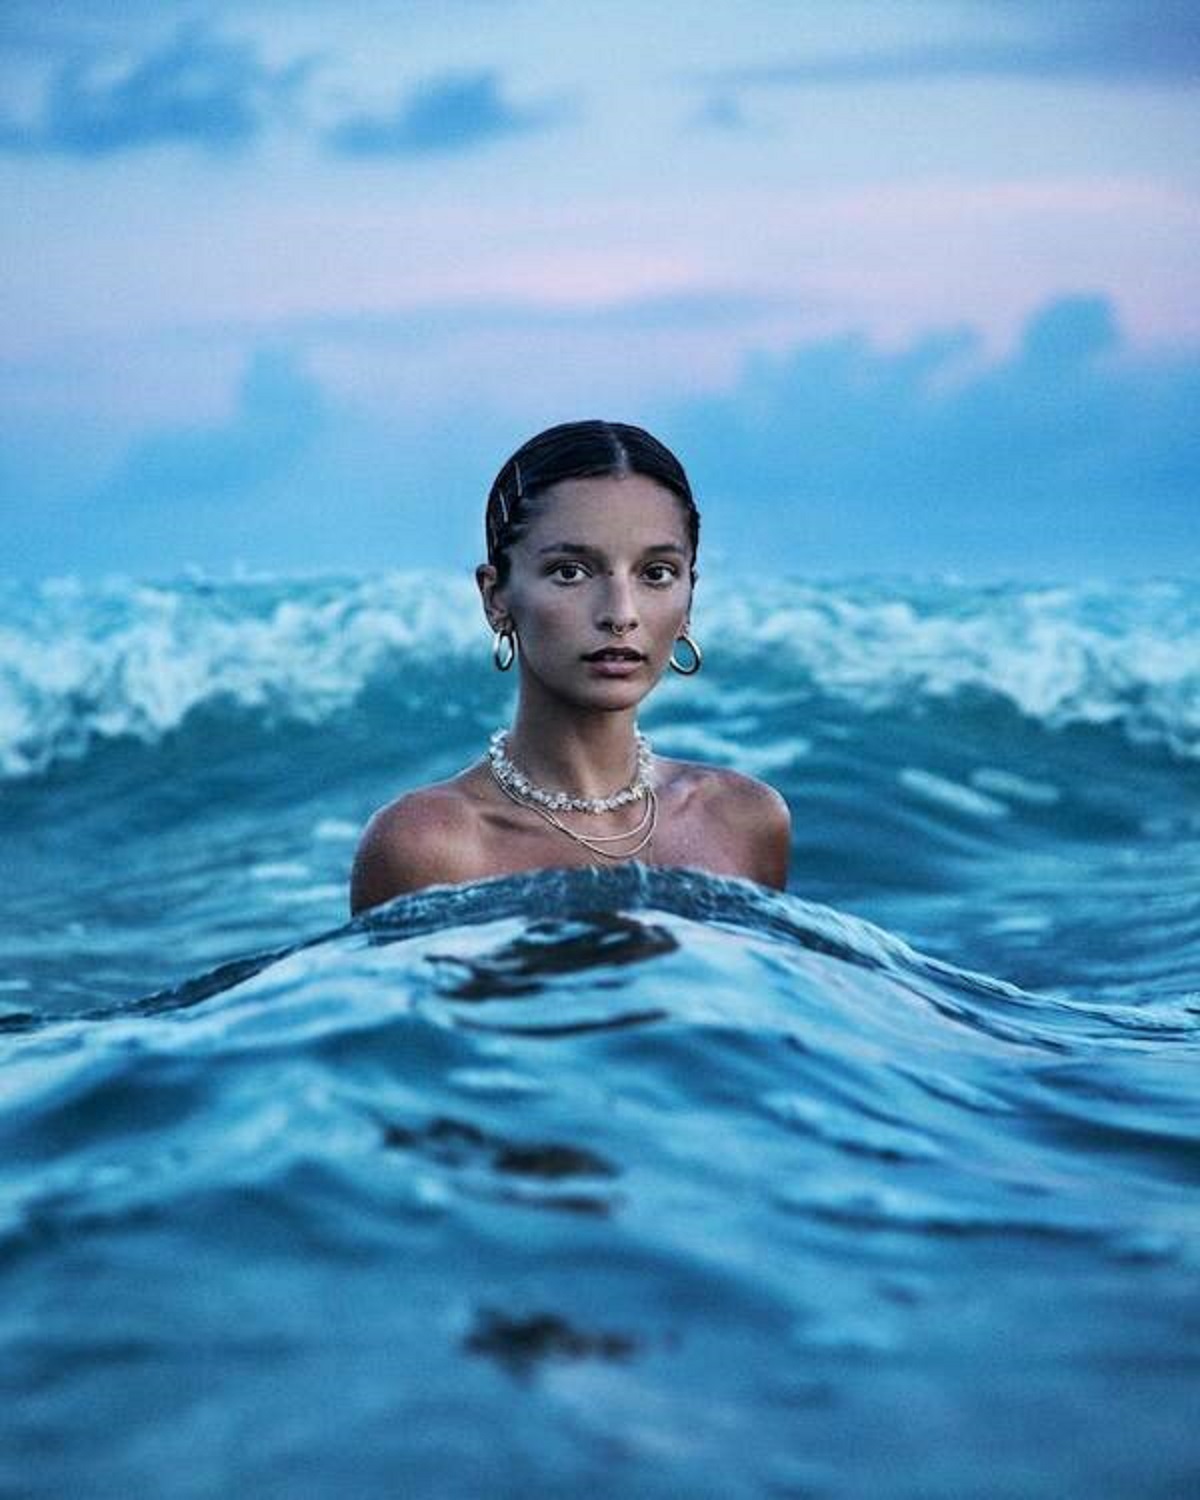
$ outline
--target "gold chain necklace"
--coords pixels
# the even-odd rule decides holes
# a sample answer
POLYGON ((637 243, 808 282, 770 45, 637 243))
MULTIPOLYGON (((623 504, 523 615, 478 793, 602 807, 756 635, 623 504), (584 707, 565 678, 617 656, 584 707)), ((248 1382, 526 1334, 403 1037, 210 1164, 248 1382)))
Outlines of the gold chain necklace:
POLYGON ((615 861, 630 859, 644 848, 652 839, 656 830, 658 811, 658 800, 652 788, 646 793, 647 811, 639 825, 623 834, 607 836, 584 836, 569 828, 550 812, 534 804, 525 802, 501 783, 498 783, 505 794, 517 805, 535 812, 547 822, 574 841, 599 857, 615 861), (650 825, 637 844, 630 849, 618 852, 599 847, 600 841, 613 842, 634 837, 648 821, 650 825))

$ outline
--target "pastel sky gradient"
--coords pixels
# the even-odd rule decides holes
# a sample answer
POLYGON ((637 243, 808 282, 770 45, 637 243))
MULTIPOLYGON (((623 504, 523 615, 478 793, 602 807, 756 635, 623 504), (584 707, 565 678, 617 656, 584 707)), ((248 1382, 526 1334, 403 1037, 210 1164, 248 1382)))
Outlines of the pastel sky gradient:
POLYGON ((735 564, 814 572, 890 570, 1079 576, 1185 570, 1200 564, 1200 7, 1187 0, 726 0, 648 5, 545 0, 364 0, 352 7, 306 0, 211 4, 6 0, 0 25, 0 193, 5 204, 0 349, 0 574, 173 573, 184 567, 332 570, 474 561, 485 489, 506 453, 543 424, 588 414, 646 423, 677 448, 693 476, 713 553, 735 564))

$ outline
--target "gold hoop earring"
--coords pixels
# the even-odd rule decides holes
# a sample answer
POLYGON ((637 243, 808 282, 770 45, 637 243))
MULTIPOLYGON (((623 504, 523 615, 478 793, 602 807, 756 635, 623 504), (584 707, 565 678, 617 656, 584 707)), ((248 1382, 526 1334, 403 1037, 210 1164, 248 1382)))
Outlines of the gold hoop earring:
POLYGON ((683 641, 693 653, 693 659, 691 665, 686 666, 677 661, 673 651, 668 664, 670 668, 681 675, 689 676, 694 675, 700 670, 703 659, 702 652, 697 644, 686 630, 677 637, 677 641, 683 641))
POLYGON ((497 670, 504 672, 510 669, 517 657, 518 649, 516 633, 510 626, 505 626, 503 629, 494 633, 492 652, 494 664, 497 670), (506 643, 508 648, 507 655, 502 654, 506 643))

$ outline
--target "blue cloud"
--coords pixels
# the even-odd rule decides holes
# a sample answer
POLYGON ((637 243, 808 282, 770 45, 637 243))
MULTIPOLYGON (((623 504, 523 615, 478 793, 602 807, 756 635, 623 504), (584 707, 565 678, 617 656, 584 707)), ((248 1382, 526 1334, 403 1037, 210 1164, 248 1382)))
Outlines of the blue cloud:
POLYGON ((323 392, 287 351, 263 351, 254 356, 239 389, 237 408, 229 422, 220 426, 173 428, 148 435, 135 444, 102 487, 99 497, 102 501, 169 508, 194 499, 242 498, 263 484, 293 470, 322 428, 326 414, 323 392))
POLYGON ((270 112, 298 88, 312 68, 308 59, 277 71, 262 64, 252 44, 218 38, 199 26, 183 27, 167 45, 135 62, 116 78, 101 75, 94 66, 75 60, 63 64, 50 80, 40 119, 26 125, 0 123, 0 148, 23 153, 57 153, 91 158, 164 143, 189 143, 217 151, 243 145, 260 133, 270 112))
MULTIPOLYGON (((1039 0, 1018 0, 1003 7, 1006 20, 1018 22, 1011 39, 965 39, 885 48, 722 71, 720 78, 725 84, 794 86, 852 84, 982 76, 1024 78, 1088 79, 1111 82, 1148 81, 1169 84, 1192 84, 1200 79, 1200 20, 1194 0, 1064 0, 1052 7, 1039 0)), ((991 22, 1000 9, 989 2, 974 7, 991 22)))
POLYGON ((705 127, 726 131, 740 131, 748 129, 750 125, 743 103, 730 92, 712 93, 693 114, 693 123, 705 127))
POLYGON ((1200 357, 1137 357, 1125 345, 1104 298, 1079 296, 1053 302, 1030 320, 1017 351, 998 365, 983 364, 977 338, 968 331, 931 335, 898 352, 879 351, 855 336, 806 345, 784 358, 755 360, 734 392, 662 412, 661 426, 688 463, 698 490, 716 500, 710 533, 724 537, 731 554, 826 568, 954 568, 1032 573, 1177 569, 1200 564, 1200 529, 1195 526, 1200 460, 1194 413, 1200 406, 1200 357))
POLYGON ((473 72, 444 74, 426 81, 405 99, 391 116, 360 116, 344 120, 327 133, 326 142, 339 153, 353 156, 372 157, 465 151, 499 138, 543 128, 561 119, 562 111, 559 106, 518 107, 503 98, 495 70, 481 70, 473 72))

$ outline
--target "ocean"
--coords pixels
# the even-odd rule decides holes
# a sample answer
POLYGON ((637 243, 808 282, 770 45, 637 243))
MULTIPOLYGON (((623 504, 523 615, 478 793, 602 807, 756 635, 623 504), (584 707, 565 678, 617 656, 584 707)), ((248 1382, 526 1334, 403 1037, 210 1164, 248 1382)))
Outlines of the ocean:
POLYGON ((702 586, 693 622, 706 659, 698 677, 665 681, 640 720, 656 750, 743 769, 777 785, 794 810, 789 892, 645 865, 529 875, 407 896, 349 923, 345 887, 358 830, 379 803, 476 760, 513 705, 468 579, 400 572, 363 578, 53 581, 0 584, 0 1494, 11 1497, 713 1497, 1183 1497, 1200 1491, 1200 584, 1180 580, 1087 586, 742 577, 702 586))

